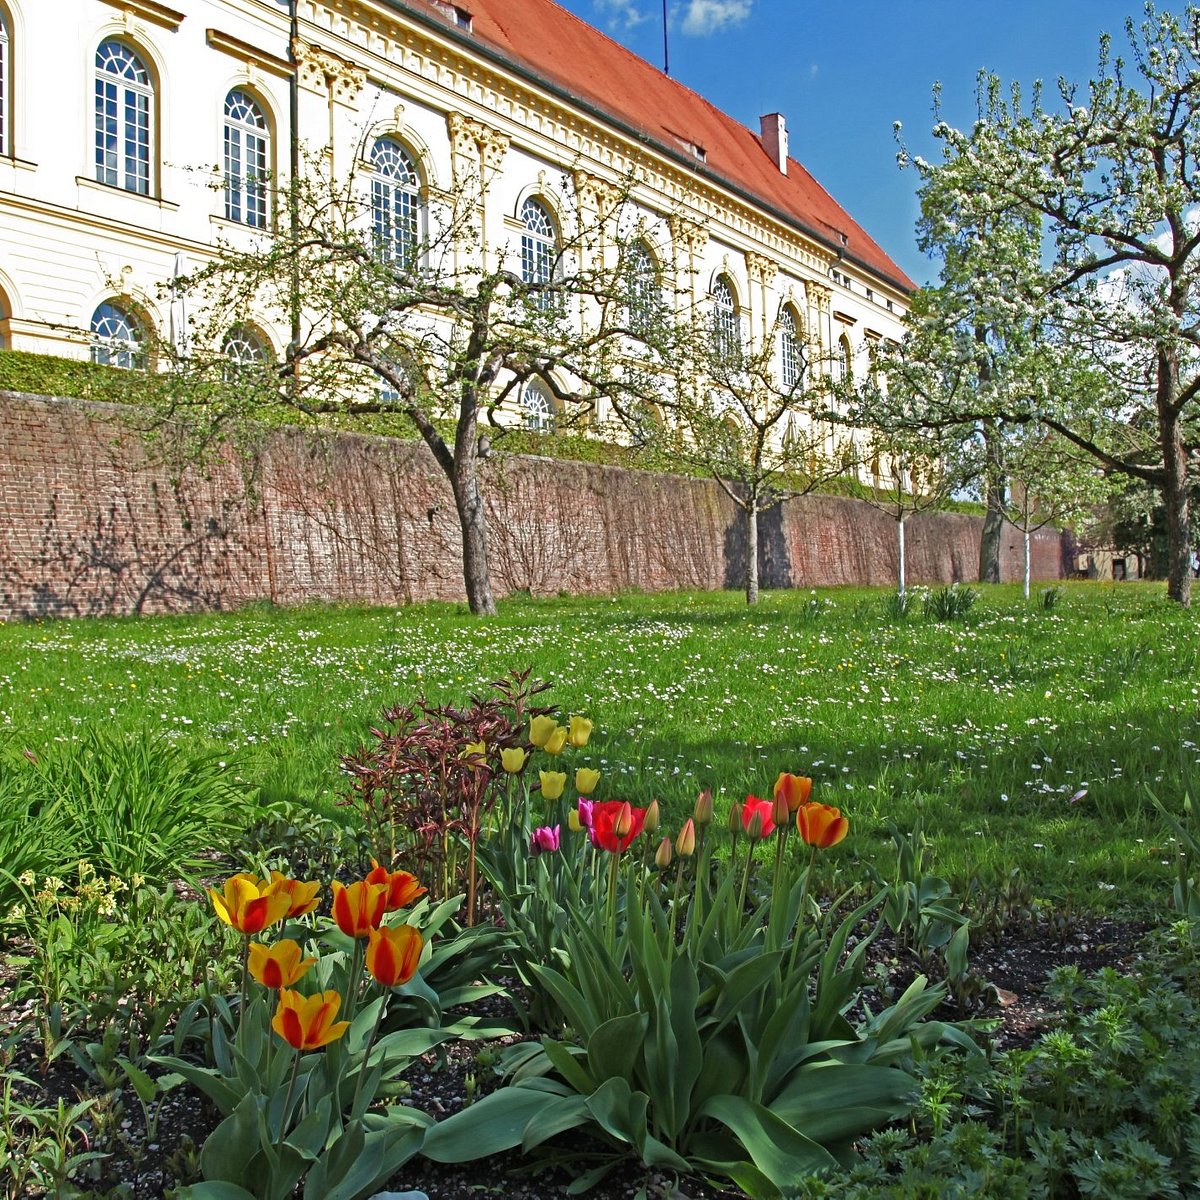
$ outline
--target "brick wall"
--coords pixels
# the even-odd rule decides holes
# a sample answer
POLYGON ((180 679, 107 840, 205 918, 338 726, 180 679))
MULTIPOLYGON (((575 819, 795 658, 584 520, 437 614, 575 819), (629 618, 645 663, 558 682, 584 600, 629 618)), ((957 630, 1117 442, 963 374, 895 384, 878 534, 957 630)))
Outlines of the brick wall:
MULTIPOLYGON (((173 472, 128 424, 129 414, 112 406, 0 393, 0 618, 113 614, 229 608, 262 598, 286 604, 317 600, 393 603, 461 597, 460 546, 450 490, 423 445, 349 435, 311 435, 297 429, 272 432, 253 461, 227 445, 204 468, 173 472)), ((496 590, 583 593, 739 586, 746 551, 736 509, 713 482, 546 459, 514 456, 489 462, 486 481, 496 590)), ((895 523, 861 501, 808 496, 788 502, 762 517, 760 559, 766 587, 893 582, 896 571, 895 523)), ((980 519, 954 514, 927 514, 910 521, 907 538, 909 579, 916 584, 975 579, 980 519)), ((1054 580, 1063 574, 1064 547, 1059 534, 1045 530, 1035 537, 1034 577, 1054 580)), ((1021 535, 1010 529, 1004 541, 1003 578, 1020 578, 1021 535)))

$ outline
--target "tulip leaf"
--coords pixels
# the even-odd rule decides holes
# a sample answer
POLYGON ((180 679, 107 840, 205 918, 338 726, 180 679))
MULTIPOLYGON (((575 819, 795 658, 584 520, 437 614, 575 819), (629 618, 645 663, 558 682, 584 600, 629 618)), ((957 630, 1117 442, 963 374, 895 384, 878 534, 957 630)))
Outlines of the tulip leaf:
POLYGON ((546 1057, 571 1088, 580 1094, 587 1095, 597 1088, 599 1082, 588 1069, 590 1058, 575 1048, 549 1038, 543 1038, 542 1047, 546 1057), (587 1065, 583 1060, 587 1057, 587 1065))
POLYGON ((238 1185, 227 1181, 207 1181, 181 1188, 177 1194, 179 1200, 256 1200, 255 1195, 238 1185))
POLYGON ((649 1168, 659 1167, 690 1174, 692 1168, 691 1163, 654 1136, 646 1134, 640 1149, 643 1164, 649 1168))
POLYGON ((614 1138, 636 1147, 645 1134, 645 1117, 648 1106, 648 1098, 645 1093, 633 1092, 627 1080, 620 1078, 613 1078, 606 1081, 586 1099, 587 1107, 598 1124, 614 1138))
POLYGON ((526 1153, 558 1134, 588 1123, 591 1116, 585 1097, 581 1095, 562 1096, 559 1104, 546 1112, 540 1113, 530 1121, 523 1133, 521 1144, 521 1153, 526 1153))
POLYGON ((585 1029, 594 1028, 598 1023, 587 1001, 580 990, 574 986, 559 972, 538 964, 532 964, 531 969, 537 980, 550 995, 571 1026, 577 1029, 585 1029))
POLYGON ((734 1095, 725 1094, 710 1098, 698 1114, 711 1117, 724 1125, 736 1136, 754 1165, 772 1184, 781 1189, 789 1187, 797 1175, 810 1174, 837 1166, 837 1161, 829 1151, 763 1106, 734 1095))
POLYGON ((374 1027, 381 1008, 387 1004, 388 997, 385 993, 372 999, 357 1012, 345 1037, 345 1045, 351 1054, 361 1054, 374 1027))
POLYGON ((771 1111, 808 1137, 820 1143, 839 1142, 856 1137, 907 1112, 911 1107, 917 1085, 911 1076, 897 1068, 829 1062, 811 1066, 793 1074, 786 1087, 770 1101, 771 1111))
POLYGON ((323 1102, 313 1111, 308 1114, 287 1136, 285 1143, 306 1159, 314 1160, 325 1147, 329 1132, 332 1107, 328 1095, 323 1102))
POLYGON ((208 1180, 234 1182, 247 1178, 248 1164, 260 1150, 259 1119, 259 1097, 252 1093, 247 1093, 230 1113, 205 1140, 200 1157, 200 1168, 208 1180))
POLYGON ((204 1068, 174 1057, 164 1056, 150 1056, 149 1061, 173 1070, 211 1099, 220 1111, 226 1115, 231 1114, 244 1094, 211 1068, 204 1068))
POLYGON ((781 951, 759 954, 738 965, 724 980, 713 1013, 717 1023, 713 1032, 719 1031, 741 1010, 747 999, 762 990, 779 970, 783 955, 781 951))
POLYGON ((562 1098, 520 1086, 501 1088, 429 1129, 421 1149, 422 1155, 437 1162, 458 1163, 488 1157, 519 1146, 530 1122, 553 1110, 562 1098))
MULTIPOLYGON (((598 1084, 612 1077, 631 1078, 635 1064, 640 1057, 649 1019, 646 1013, 638 1012, 612 1018, 595 1029, 587 1041, 587 1061, 590 1074, 598 1084)), ((593 1090, 593 1088, 578 1089, 585 1092, 593 1090)))
POLYGON ((351 1200, 383 1179, 379 1174, 384 1148, 381 1140, 377 1139, 368 1147, 361 1122, 351 1121, 344 1128, 341 1134, 313 1166, 305 1182, 304 1200, 351 1200))

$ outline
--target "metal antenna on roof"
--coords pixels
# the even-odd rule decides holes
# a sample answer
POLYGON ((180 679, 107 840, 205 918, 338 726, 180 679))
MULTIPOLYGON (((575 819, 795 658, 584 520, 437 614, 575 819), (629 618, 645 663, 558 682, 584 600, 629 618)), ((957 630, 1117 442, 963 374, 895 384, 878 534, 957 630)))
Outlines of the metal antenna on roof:
POLYGON ((663 38, 664 60, 664 73, 669 76, 670 72, 669 67, 668 22, 667 0, 663 0, 663 38))

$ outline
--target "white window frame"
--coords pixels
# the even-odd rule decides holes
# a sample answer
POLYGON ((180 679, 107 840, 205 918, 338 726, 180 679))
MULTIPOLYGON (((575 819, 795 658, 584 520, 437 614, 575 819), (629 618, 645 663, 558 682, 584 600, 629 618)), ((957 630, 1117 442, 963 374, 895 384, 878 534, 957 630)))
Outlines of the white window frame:
POLYGON ((93 363, 124 369, 141 369, 146 351, 146 330, 143 322, 136 312, 116 298, 110 298, 98 304, 92 315, 90 326, 91 337, 90 358, 93 363))
POLYGON ((714 351, 723 360, 735 360, 741 349, 740 326, 740 315, 736 295, 731 280, 723 273, 714 281, 713 288, 712 332, 714 351))
MULTIPOLYGON (((522 203, 520 218, 522 226, 521 247, 521 276, 524 283, 534 285, 550 284, 553 280, 558 251, 557 231, 553 216, 545 203, 531 196, 522 203)), ((546 309, 553 307, 555 300, 553 292, 547 289, 534 295, 531 301, 537 308, 546 309)))
POLYGON ((153 185, 155 93, 151 75, 141 55, 119 38, 109 37, 100 42, 96 49, 93 79, 94 151, 95 175, 97 182, 141 195, 151 195, 153 185))
POLYGON ((225 216, 227 220, 257 228, 266 228, 269 217, 267 182, 270 170, 270 129, 263 106, 253 94, 242 88, 234 88, 226 95, 223 116, 223 149, 225 216))
POLYGON ((408 268, 417 265, 423 215, 420 178, 414 156, 395 136, 385 135, 374 140, 370 156, 371 217, 373 234, 378 253, 385 260, 408 268))

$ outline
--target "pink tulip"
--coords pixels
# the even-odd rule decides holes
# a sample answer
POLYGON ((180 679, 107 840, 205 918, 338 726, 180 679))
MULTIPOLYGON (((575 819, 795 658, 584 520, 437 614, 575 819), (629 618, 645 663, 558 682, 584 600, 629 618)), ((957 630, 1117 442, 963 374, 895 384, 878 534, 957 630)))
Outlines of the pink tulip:
POLYGON ((549 852, 557 852, 560 847, 560 825, 554 827, 544 826, 535 829, 530 838, 530 851, 534 856, 549 852))

